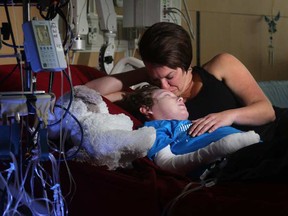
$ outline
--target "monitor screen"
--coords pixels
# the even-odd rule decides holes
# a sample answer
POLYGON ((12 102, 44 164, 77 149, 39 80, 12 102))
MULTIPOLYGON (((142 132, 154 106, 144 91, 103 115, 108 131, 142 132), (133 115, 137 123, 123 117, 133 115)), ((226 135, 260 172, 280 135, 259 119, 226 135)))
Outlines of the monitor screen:
POLYGON ((34 26, 35 30, 35 34, 37 42, 39 46, 51 46, 51 42, 49 33, 48 26, 46 25, 36 25, 34 26))

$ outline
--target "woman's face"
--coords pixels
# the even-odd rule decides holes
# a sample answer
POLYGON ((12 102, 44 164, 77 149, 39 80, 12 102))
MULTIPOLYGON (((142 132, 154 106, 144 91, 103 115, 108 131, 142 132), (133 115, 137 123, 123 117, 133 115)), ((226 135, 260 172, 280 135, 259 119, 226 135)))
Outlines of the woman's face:
POLYGON ((148 71, 148 73, 152 82, 159 87, 166 90, 170 91, 176 95, 179 96, 183 95, 183 94, 188 88, 188 86, 191 80, 191 73, 187 73, 185 72, 180 68, 173 69, 166 66, 155 67, 154 65, 148 63, 144 63, 148 71))
POLYGON ((154 103, 151 109, 152 115, 154 119, 159 119, 157 120, 165 119, 169 120, 170 119, 185 120, 187 119, 189 114, 188 113, 187 109, 183 101, 183 98, 177 96, 171 92, 167 90, 161 89, 156 89, 152 94, 152 96, 154 103))

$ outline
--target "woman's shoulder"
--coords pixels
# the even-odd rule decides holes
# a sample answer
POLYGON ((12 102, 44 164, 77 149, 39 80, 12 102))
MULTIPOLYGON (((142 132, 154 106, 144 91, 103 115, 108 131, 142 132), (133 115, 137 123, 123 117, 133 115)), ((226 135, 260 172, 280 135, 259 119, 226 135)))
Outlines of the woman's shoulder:
POLYGON ((237 58, 231 54, 227 53, 220 53, 215 56, 203 65, 202 67, 211 74, 213 75, 220 80, 222 80, 223 76, 223 73, 225 73, 225 71, 229 71, 230 70, 229 67, 235 63, 240 61, 237 58))
POLYGON ((203 65, 204 68, 213 66, 218 64, 227 63, 227 61, 233 61, 238 59, 233 55, 229 53, 220 53, 216 55, 207 62, 204 64, 203 65))

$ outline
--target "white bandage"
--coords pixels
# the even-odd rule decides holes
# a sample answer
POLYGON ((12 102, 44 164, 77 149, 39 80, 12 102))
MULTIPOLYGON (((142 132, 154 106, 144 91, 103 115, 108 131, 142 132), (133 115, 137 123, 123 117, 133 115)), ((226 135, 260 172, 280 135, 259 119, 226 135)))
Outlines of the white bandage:
POLYGON ((260 142, 260 136, 252 130, 247 132, 237 133, 229 135, 215 142, 213 142, 207 146, 196 151, 189 153, 180 155, 176 155, 171 152, 170 146, 166 147, 157 153, 154 159, 155 163, 162 168, 170 171, 182 173, 187 173, 192 170, 199 167, 201 165, 207 164, 211 163, 236 151, 244 147, 260 142))

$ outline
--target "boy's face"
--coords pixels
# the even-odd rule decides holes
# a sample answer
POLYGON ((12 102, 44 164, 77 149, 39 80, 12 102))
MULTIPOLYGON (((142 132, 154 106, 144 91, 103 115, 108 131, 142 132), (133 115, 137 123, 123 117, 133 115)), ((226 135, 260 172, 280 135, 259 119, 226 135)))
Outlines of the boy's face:
POLYGON ((183 101, 183 98, 179 97, 178 97, 173 93, 167 90, 163 89, 156 89, 152 94, 152 96, 154 103, 153 107, 151 108, 153 119, 159 119, 157 120, 167 119, 167 120, 171 119, 184 120, 188 119, 189 114, 185 105, 183 101))

